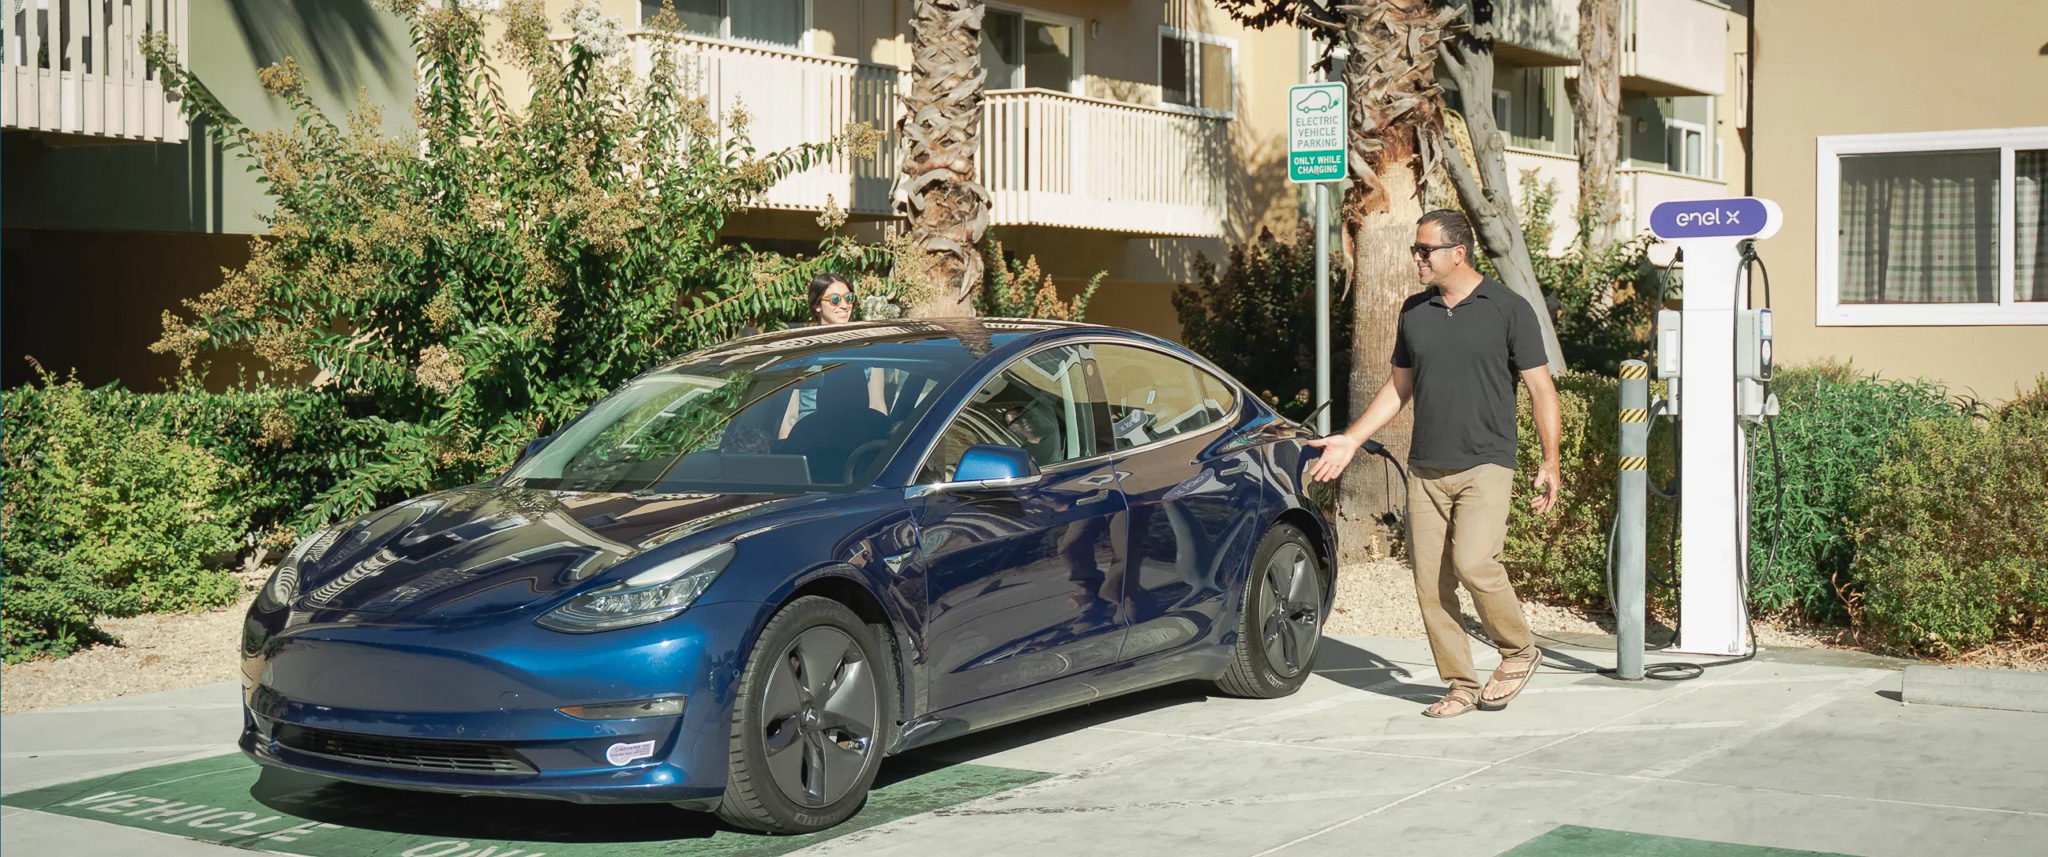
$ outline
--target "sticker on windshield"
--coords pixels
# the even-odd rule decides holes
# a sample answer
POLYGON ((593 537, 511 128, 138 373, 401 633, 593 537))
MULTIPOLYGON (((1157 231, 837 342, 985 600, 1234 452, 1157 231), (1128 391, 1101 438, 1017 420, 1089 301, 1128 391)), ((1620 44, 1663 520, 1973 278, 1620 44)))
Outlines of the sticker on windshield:
POLYGON ((651 740, 637 743, 615 743, 606 749, 606 759, 615 766, 623 766, 636 760, 653 756, 655 742, 651 740))

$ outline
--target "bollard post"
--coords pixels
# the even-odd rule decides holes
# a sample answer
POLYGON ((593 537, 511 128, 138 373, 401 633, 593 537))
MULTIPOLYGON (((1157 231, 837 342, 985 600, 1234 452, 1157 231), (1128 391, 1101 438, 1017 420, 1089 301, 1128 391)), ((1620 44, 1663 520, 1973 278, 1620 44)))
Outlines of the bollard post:
POLYGON ((1647 489, 1648 391, 1648 365, 1641 360, 1628 360, 1621 363, 1619 387, 1619 479, 1617 507, 1618 542, 1616 549, 1615 592, 1611 594, 1616 615, 1617 641, 1617 676, 1624 680, 1641 680, 1644 676, 1645 581, 1645 509, 1647 489))

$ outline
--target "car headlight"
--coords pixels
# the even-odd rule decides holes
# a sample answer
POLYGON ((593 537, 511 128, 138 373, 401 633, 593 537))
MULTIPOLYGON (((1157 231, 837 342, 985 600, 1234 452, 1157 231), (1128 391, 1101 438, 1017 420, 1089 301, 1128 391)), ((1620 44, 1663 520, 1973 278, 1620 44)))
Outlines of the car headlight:
POLYGON ((267 612, 283 608, 296 596, 299 579, 299 564, 307 560, 309 552, 313 552, 315 560, 332 544, 339 531, 323 528, 302 539, 276 568, 259 593, 257 600, 257 608, 267 612))
POLYGON ((689 553, 620 582, 579 596, 545 614, 536 623, 552 630, 572 633, 589 633, 661 621, 683 612, 706 590, 730 561, 736 550, 728 543, 689 553))

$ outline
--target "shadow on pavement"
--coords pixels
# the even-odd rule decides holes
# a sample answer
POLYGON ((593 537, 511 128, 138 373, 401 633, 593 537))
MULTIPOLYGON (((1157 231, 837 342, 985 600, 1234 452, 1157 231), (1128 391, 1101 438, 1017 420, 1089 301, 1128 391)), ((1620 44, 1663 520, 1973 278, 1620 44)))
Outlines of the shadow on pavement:
POLYGON ((1416 675, 1410 668, 1357 645, 1334 638, 1323 638, 1314 669, 1317 674, 1346 686, 1398 699, 1423 703, 1433 703, 1443 696, 1448 688, 1435 682, 1420 683, 1407 681, 1416 675))

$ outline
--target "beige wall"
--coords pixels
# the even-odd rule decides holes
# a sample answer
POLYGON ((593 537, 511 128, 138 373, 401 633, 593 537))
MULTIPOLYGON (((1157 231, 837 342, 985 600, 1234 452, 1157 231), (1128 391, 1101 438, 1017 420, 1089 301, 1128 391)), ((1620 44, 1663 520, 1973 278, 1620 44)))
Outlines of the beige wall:
POLYGON ((1795 363, 1831 356, 1892 378, 1927 377, 1990 401, 2010 398, 2016 384, 2031 390, 2036 373, 2048 371, 2048 326, 1818 327, 1815 314, 1816 140, 1819 136, 2048 126, 2048 57, 2040 54, 2048 33, 2048 4, 2037 0, 1973 0, 1939 4, 1916 0, 1807 0, 1758 4, 1753 122, 1754 194, 1776 200, 1786 213, 1783 231, 1758 245, 1774 275, 1776 342, 1780 362, 1795 363))

